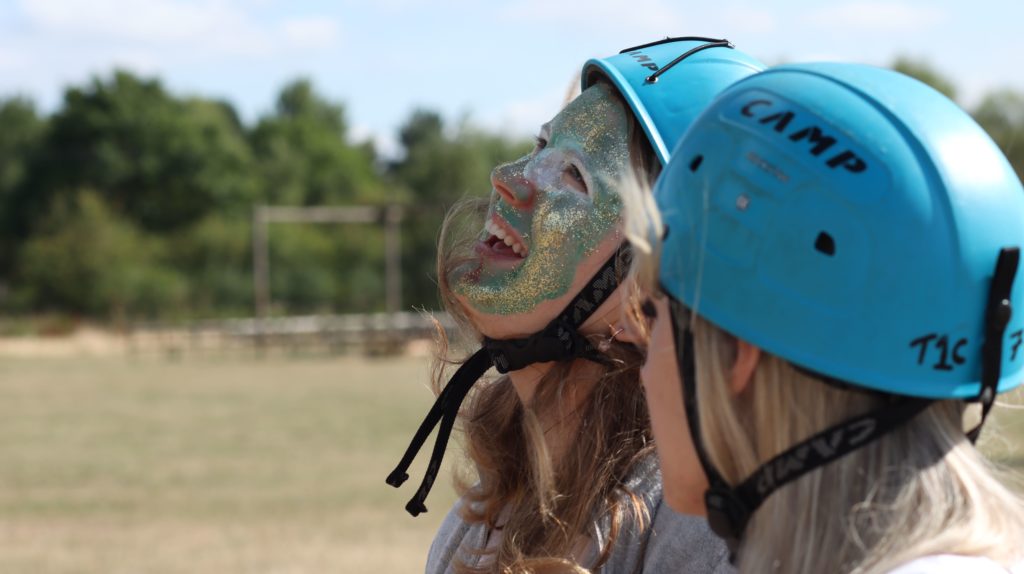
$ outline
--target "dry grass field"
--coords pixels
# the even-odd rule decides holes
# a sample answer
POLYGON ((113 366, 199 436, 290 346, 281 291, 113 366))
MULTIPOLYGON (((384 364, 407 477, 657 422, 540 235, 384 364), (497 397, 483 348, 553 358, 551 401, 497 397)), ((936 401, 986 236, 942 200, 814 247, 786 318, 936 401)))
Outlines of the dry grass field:
POLYGON ((161 361, 97 360, 0 360, 0 573, 224 573, 421 572, 433 533, 454 498, 445 473, 427 502, 432 511, 413 520, 403 509, 423 473, 418 463, 404 489, 394 490, 383 482, 431 402, 425 359, 267 360, 178 363, 161 361))
MULTIPOLYGON (((430 512, 414 520, 402 510, 422 475, 422 459, 414 468, 410 482, 398 492, 383 482, 431 401, 424 358, 373 360, 351 358, 311 360, 134 361, 121 359, 0 360, 0 573, 73 573, 390 573, 421 572, 432 534, 454 498, 446 472, 428 502, 430 512)), ((1003 410, 999 418, 1003 438, 989 438, 986 450, 1024 474, 1024 411, 1003 410)))

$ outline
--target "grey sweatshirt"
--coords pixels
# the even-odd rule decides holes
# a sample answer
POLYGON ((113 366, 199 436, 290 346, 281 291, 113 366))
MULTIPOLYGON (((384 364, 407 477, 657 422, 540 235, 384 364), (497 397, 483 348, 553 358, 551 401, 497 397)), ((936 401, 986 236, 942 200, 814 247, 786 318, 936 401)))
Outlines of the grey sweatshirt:
MULTIPOLYGON (((651 527, 640 533, 636 524, 624 524, 614 545, 610 558, 598 572, 602 574, 673 573, 686 574, 726 574, 734 572, 728 561, 728 552, 725 546, 709 529, 704 518, 679 514, 670 509, 662 500, 662 483, 656 457, 652 454, 637 465, 626 483, 626 487, 642 498, 652 519, 651 527)), ((481 558, 467 551, 483 548, 486 544, 488 532, 483 524, 468 524, 461 519, 460 510, 464 502, 459 500, 444 519, 431 547, 425 570, 426 574, 453 574, 455 557, 467 564, 479 565, 481 558)), ((608 519, 597 519, 592 526, 592 542, 580 563, 584 566, 590 566, 608 537, 608 519)))

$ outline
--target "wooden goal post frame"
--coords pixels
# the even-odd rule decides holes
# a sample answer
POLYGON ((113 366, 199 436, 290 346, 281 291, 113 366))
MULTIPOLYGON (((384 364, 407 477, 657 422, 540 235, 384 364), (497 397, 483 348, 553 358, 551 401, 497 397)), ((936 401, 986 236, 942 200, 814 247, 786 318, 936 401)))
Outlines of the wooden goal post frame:
POLYGON ((303 207, 258 205, 253 207, 252 228, 254 310, 256 319, 264 318, 268 315, 270 304, 268 239, 267 226, 271 223, 356 224, 379 224, 385 227, 385 301, 387 313, 393 314, 401 310, 401 261, 400 228, 404 215, 404 209, 401 205, 376 206, 325 206, 303 207))

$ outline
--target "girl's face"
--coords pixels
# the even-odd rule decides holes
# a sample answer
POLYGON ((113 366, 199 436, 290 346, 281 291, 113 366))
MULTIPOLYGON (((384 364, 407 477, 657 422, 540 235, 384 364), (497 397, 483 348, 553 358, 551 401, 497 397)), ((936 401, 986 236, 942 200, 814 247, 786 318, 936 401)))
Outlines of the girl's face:
POLYGON ((615 186, 629 170, 628 113, 607 85, 599 84, 587 89, 541 129, 535 151, 517 161, 496 167, 491 176, 493 191, 486 220, 475 247, 475 256, 449 274, 448 279, 457 298, 463 303, 477 327, 487 336, 498 338, 527 335, 537 331, 554 319, 621 243, 619 221, 621 204, 615 186))
POLYGON ((678 351, 675 344, 668 298, 664 296, 654 302, 655 314, 652 321, 646 359, 640 374, 646 395, 653 432, 663 475, 665 500, 673 510, 687 514, 706 515, 703 497, 708 484, 692 442, 684 406, 678 361, 678 351))

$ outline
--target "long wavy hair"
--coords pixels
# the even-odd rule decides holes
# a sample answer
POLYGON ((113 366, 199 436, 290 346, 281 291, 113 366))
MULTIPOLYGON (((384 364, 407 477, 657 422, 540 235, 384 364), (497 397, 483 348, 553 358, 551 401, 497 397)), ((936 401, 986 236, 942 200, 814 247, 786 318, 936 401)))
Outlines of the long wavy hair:
MULTIPOLYGON (((778 489, 761 505, 748 524, 738 557, 739 572, 882 574, 916 558, 937 554, 984 556, 1009 567, 1024 558, 1024 499, 1004 485, 1001 474, 965 437, 963 401, 938 401, 894 431, 778 489)), ((727 379, 736 358, 737 338, 694 314, 692 320, 700 430, 709 458, 727 482, 737 485, 774 456, 825 428, 878 407, 886 398, 880 394, 831 386, 782 359, 763 352, 747 391, 733 397, 727 379)), ((626 187, 623 194, 627 235, 634 247, 634 267, 642 288, 655 293, 662 229, 659 215, 648 191, 626 187)), ((991 441, 993 428, 985 433, 991 441)))
MULTIPOLYGON (((940 553, 984 556, 1010 567, 1024 557, 1024 501, 996 479, 997 472, 965 436, 963 401, 939 401, 890 433, 814 471, 773 493, 756 513, 748 527, 739 562, 741 572, 762 572, 766 564, 778 565, 776 572, 882 574, 916 558, 940 553)), ((696 322, 695 351, 701 430, 711 460, 729 483, 737 484, 778 453, 823 429, 880 406, 886 398, 878 394, 833 387, 800 371, 787 361, 763 353, 746 396, 731 397, 726 378, 735 358, 735 338, 705 321, 696 322)))
MULTIPOLYGON (((459 418, 465 450, 476 477, 457 480, 457 488, 464 499, 462 519, 502 532, 500 542, 493 548, 462 549, 483 557, 480 568, 457 562, 454 566, 457 572, 586 572, 586 568, 599 567, 607 560, 622 527, 646 529, 650 519, 641 498, 623 486, 636 462, 654 453, 648 414, 639 375, 643 355, 631 345, 606 340, 608 364, 600 366, 600 376, 576 411, 569 414, 575 421, 575 434, 561 460, 554 461, 549 454, 540 421, 564 415, 564 397, 579 379, 573 363, 559 362, 543 376, 529 405, 522 403, 507 375, 477 382, 459 418), (593 540, 593 522, 599 519, 609 526, 595 564, 580 565, 581 554, 593 540)), ((451 272, 468 258, 487 209, 487 200, 463 200, 448 212, 439 239, 437 276, 443 305, 456 321, 459 332, 477 343, 482 338, 453 294, 447 279, 451 272)), ((632 173, 649 184, 661 167, 636 120, 628 113, 632 173)), ((451 369, 462 361, 451 359, 447 334, 440 328, 433 380, 435 392, 439 392, 451 369)), ((620 279, 629 271, 620 269, 620 279)))

